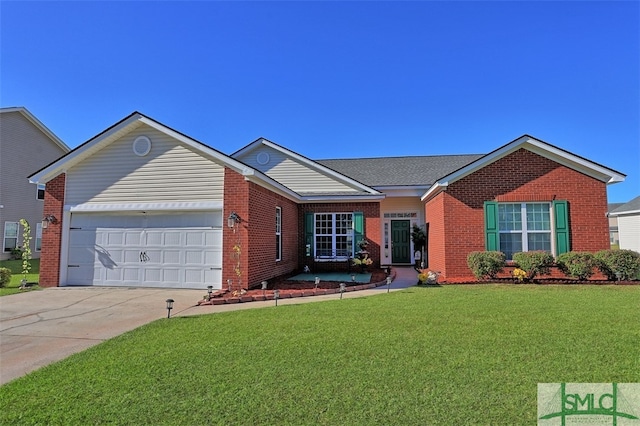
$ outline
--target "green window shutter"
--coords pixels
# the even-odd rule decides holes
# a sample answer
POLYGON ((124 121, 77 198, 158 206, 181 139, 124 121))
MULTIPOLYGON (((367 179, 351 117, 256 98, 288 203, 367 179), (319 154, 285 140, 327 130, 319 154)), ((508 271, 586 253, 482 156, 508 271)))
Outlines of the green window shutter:
POLYGON ((314 213, 310 212, 306 212, 304 219, 304 229, 305 251, 305 257, 312 257, 314 250, 314 213))
POLYGON ((364 239, 364 216, 363 212, 354 212, 353 215, 354 242, 356 246, 359 241, 364 239))
POLYGON ((487 201, 484 204, 485 230, 485 247, 487 251, 499 251, 499 239, 498 216, 498 203, 487 201))
POLYGON ((568 215, 568 204, 566 200, 562 200, 560 201, 552 201, 555 223, 556 251, 556 255, 571 251, 570 250, 569 228, 568 215))

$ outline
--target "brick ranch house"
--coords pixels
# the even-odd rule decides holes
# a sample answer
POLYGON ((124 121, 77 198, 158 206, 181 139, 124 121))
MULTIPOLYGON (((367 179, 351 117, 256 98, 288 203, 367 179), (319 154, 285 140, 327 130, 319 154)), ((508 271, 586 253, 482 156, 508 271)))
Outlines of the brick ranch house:
POLYGON ((133 286, 183 288, 248 288, 259 286, 262 281, 297 272, 308 266, 314 270, 344 268, 357 251, 357 242, 365 238, 374 267, 414 264, 416 257, 410 235, 413 224, 427 232, 426 266, 441 273, 441 280, 455 283, 472 277, 465 260, 469 252, 488 249, 504 251, 508 257, 515 251, 546 250, 556 255, 569 250, 592 251, 609 248, 606 184, 623 181, 626 175, 524 134, 487 155, 420 156, 360 159, 312 160, 262 138, 228 156, 136 111, 30 177, 31 183, 46 184, 44 215, 51 218, 43 232, 40 280, 41 286, 133 286))

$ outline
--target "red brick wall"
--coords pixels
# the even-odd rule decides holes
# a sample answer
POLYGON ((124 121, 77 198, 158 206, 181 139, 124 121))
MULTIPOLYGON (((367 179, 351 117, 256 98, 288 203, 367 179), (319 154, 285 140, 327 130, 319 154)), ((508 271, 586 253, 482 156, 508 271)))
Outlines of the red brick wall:
POLYGON ((248 225, 251 235, 248 253, 249 257, 249 287, 259 286, 262 281, 290 273, 298 269, 298 245, 299 241, 298 214, 298 208, 297 204, 254 183, 249 183, 249 216, 248 225), (276 261, 276 239, 275 235, 276 207, 280 207, 282 214, 282 227, 281 231, 282 245, 282 256, 280 261, 276 261))
MULTIPOLYGON (((360 203, 329 203, 305 204, 300 206, 299 221, 299 232, 300 238, 298 247, 300 263, 299 265, 300 269, 312 261, 306 258, 305 252, 304 231, 304 215, 307 212, 320 213, 342 213, 363 212, 364 218, 365 237, 369 242, 368 250, 370 254, 369 256, 375 263, 371 266, 376 268, 380 266, 380 249, 382 241, 380 215, 380 204, 377 202, 362 202, 360 203)), ((332 265, 329 261, 322 264, 323 269, 331 269, 342 270, 346 266, 344 262, 337 262, 332 265)))
POLYGON ((466 263, 466 255, 472 251, 485 250, 483 201, 514 202, 567 200, 569 205, 570 249, 576 251, 596 251, 609 248, 606 184, 524 149, 521 149, 501 159, 450 185, 446 190, 427 203, 426 210, 427 220, 430 224, 430 244, 432 228, 444 228, 445 257, 432 256, 432 246, 429 247, 430 268, 443 271, 443 278, 449 281, 466 279, 473 276, 466 263), (429 206, 440 201, 443 205, 443 218, 439 210, 429 206))
POLYGON ((225 174, 223 217, 223 288, 226 288, 228 279, 233 280, 232 290, 246 289, 259 286, 262 281, 290 273, 298 268, 298 246, 299 242, 298 207, 295 203, 256 184, 246 181, 243 176, 227 168, 225 174), (276 206, 282 208, 282 259, 276 262, 275 225, 276 206), (232 212, 236 212, 242 221, 233 229, 227 227, 227 219, 232 212), (240 254, 235 253, 234 246, 240 246, 240 254), (239 262, 240 276, 235 272, 239 262))
POLYGON ((66 174, 61 174, 46 184, 46 188, 44 202, 44 216, 52 215, 57 219, 57 223, 50 223, 42 233, 42 247, 40 261, 40 268, 39 285, 43 287, 59 287, 61 242, 66 174))
POLYGON ((427 244, 428 250, 427 267, 446 275, 446 270, 445 255, 446 249, 444 211, 443 195, 441 193, 426 203, 425 208, 425 215, 428 226, 428 239, 427 244))

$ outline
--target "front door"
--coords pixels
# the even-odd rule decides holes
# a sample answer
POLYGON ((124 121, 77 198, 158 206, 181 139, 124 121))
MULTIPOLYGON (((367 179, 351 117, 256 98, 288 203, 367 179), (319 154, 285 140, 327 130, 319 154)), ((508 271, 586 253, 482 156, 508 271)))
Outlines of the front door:
POLYGON ((410 250, 410 220, 391 220, 392 262, 394 264, 411 263, 410 250))

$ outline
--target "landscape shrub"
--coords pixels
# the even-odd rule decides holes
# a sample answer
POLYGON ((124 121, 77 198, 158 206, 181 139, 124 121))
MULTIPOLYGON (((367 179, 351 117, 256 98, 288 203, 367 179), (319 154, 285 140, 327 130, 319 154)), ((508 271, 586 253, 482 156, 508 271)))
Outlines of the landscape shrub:
POLYGON ((10 282, 11 276, 11 270, 7 268, 0 268, 0 288, 5 286, 10 282))
POLYGON ((624 250, 603 250, 596 253, 595 258, 597 262, 597 266, 600 271, 607 276, 609 280, 628 280, 635 279, 640 273, 640 253, 630 250, 622 249, 624 250))
POLYGON ((467 256, 467 263, 477 280, 485 278, 495 278, 498 273, 501 272, 505 264, 505 257, 504 253, 497 251, 478 251, 472 252, 467 256))
POLYGON ((589 252, 567 252, 561 254, 557 257, 556 262, 560 270, 566 275, 582 280, 586 280, 594 274, 594 270, 597 265, 597 262, 593 254, 589 252))
POLYGON ((538 275, 546 275, 551 273, 550 268, 554 263, 554 259, 552 255, 544 251, 530 251, 528 252, 519 252, 513 254, 513 260, 519 268, 525 271, 528 275, 528 279, 531 280, 538 275))

